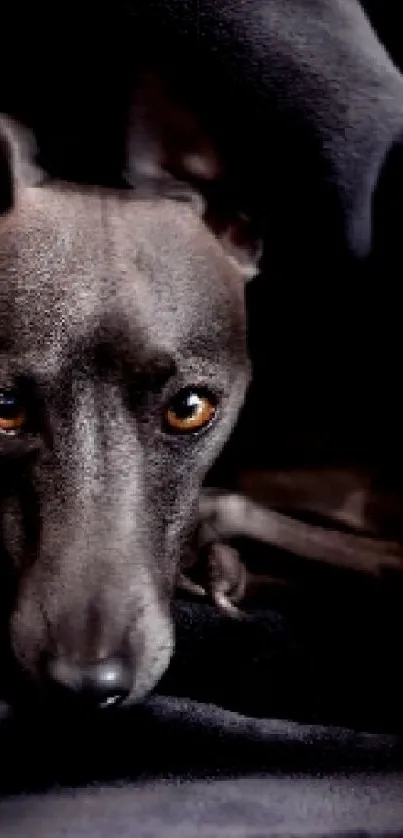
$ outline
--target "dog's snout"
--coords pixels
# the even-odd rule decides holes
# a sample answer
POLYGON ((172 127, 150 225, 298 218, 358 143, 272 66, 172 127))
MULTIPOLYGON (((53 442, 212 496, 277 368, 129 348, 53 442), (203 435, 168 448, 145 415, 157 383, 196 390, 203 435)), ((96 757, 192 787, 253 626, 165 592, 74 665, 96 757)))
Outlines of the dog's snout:
POLYGON ((133 668, 128 659, 116 656, 103 659, 95 662, 84 664, 75 663, 65 658, 53 658, 48 661, 46 674, 49 685, 58 692, 59 697, 68 700, 76 700, 83 706, 102 708, 119 705, 129 696, 133 685, 133 668))

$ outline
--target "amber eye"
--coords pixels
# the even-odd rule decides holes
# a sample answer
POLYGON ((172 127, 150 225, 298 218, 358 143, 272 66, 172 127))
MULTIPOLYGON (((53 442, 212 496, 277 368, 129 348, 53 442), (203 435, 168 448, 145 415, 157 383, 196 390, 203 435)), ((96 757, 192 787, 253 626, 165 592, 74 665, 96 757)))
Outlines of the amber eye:
POLYGON ((196 432, 208 425, 214 417, 216 412, 216 400, 208 391, 200 389, 187 388, 179 391, 169 405, 165 412, 165 426, 169 431, 182 434, 196 432))
POLYGON ((0 390, 0 433, 6 433, 15 434, 22 430, 26 420, 25 412, 17 395, 11 391, 0 390))

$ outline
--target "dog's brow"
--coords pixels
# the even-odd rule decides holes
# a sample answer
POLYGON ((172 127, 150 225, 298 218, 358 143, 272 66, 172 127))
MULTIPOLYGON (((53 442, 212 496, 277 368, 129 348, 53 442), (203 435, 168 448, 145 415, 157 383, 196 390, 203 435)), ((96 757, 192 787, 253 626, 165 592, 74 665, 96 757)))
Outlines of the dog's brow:
POLYGON ((139 380, 147 382, 147 387, 153 389, 157 389, 164 385, 171 377, 177 373, 177 363, 174 357, 162 351, 151 354, 147 354, 144 358, 134 360, 130 365, 132 373, 139 380))

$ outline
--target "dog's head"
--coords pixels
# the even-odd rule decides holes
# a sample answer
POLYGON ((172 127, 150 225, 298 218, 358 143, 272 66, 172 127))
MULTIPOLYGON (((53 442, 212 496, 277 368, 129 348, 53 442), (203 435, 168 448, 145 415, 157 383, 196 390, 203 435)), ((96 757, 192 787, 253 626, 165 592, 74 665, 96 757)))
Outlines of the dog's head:
POLYGON ((109 702, 122 697, 129 703, 143 698, 154 686, 169 663, 173 645, 170 608, 180 549, 191 527, 201 482, 232 428, 245 394, 249 372, 246 350, 243 277, 217 237, 189 205, 161 199, 136 201, 129 191, 111 192, 36 179, 29 147, 4 120, 0 123, 0 472, 1 574, 10 572, 14 584, 1 612, 7 615, 7 647, 18 667, 40 691, 55 683, 109 702))

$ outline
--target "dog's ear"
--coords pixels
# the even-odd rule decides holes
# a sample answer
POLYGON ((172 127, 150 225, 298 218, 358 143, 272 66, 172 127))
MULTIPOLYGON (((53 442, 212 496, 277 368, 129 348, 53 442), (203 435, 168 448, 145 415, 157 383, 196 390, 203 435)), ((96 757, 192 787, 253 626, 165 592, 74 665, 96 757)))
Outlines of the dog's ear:
POLYGON ((33 138, 29 131, 23 125, 4 115, 0 115, 0 213, 4 213, 13 208, 17 200, 20 189, 26 187, 39 185, 43 179, 43 174, 36 162, 36 146, 33 138))
POLYGON ((263 238, 254 225, 251 218, 242 212, 228 206, 224 207, 213 200, 205 201, 204 221, 219 240, 227 255, 236 266, 246 282, 252 279, 258 274, 263 250, 263 238))
POLYGON ((236 265, 246 280, 253 278, 258 272, 263 239, 227 187, 231 180, 214 142, 200 116, 188 101, 178 95, 178 89, 153 71, 146 73, 138 82, 132 102, 127 137, 127 164, 125 176, 138 197, 160 197, 189 202, 221 243, 227 255, 236 265))

